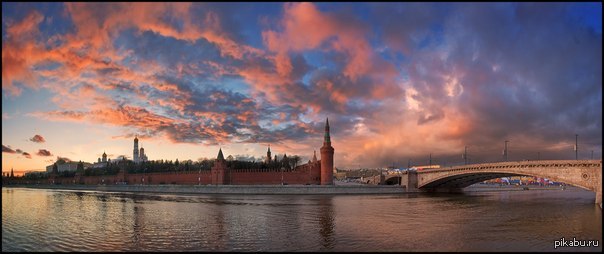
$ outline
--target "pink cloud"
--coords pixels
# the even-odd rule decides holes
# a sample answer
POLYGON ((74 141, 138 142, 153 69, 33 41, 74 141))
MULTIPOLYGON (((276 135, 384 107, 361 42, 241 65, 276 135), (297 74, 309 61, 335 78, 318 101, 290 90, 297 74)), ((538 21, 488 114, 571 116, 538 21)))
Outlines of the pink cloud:
POLYGON ((295 3, 291 4, 285 4, 283 18, 280 22, 283 32, 278 32, 271 30, 263 31, 262 36, 265 44, 270 51, 277 53, 277 57, 273 59, 280 75, 285 76, 291 71, 289 60, 286 54, 288 52, 296 52, 323 47, 327 47, 343 53, 347 56, 347 63, 344 70, 344 74, 353 80, 368 73, 371 69, 373 56, 373 50, 365 38, 367 31, 361 23, 348 18, 344 19, 339 19, 336 15, 320 12, 313 3, 295 3))
POLYGON ((44 143, 45 141, 45 139, 41 136, 37 134, 34 137, 30 138, 30 141, 38 143, 44 143))
POLYGON ((52 156, 51 152, 45 149, 39 149, 39 150, 36 154, 39 156, 52 156))

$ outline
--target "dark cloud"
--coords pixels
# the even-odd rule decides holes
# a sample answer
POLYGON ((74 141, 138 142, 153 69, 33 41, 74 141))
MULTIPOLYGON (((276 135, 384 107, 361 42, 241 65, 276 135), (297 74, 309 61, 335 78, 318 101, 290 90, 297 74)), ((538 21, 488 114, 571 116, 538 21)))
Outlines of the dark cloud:
POLYGON ((16 153, 21 154, 24 152, 20 149, 16 149, 16 153))
POLYGON ((31 155, 29 153, 25 152, 23 152, 22 155, 27 158, 30 159, 31 159, 31 155))
POLYGON ((36 154, 40 156, 52 156, 51 152, 45 149, 39 149, 39 150, 36 154))
POLYGON ((30 141, 38 143, 44 143, 45 141, 45 139, 40 135, 36 134, 35 136, 29 139, 30 141))
POLYGON ((2 145, 2 152, 5 153, 17 153, 17 152, 10 148, 6 146, 2 145))
POLYGON ((71 162, 72 160, 66 157, 57 156, 57 161, 62 160, 64 160, 66 162, 71 162))

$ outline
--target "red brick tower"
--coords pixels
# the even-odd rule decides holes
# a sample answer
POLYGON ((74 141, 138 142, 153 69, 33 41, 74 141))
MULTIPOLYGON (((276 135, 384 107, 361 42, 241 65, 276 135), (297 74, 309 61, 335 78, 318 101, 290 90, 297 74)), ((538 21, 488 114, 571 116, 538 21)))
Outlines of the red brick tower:
POLYGON ((215 162, 214 161, 214 165, 211 169, 212 184, 215 185, 221 185, 225 184, 226 172, 226 162, 223 155, 223 154, 220 148, 218 156, 215 162))
POLYGON ((320 148, 321 158, 321 185, 333 185, 333 167, 334 163, 333 161, 334 149, 331 145, 330 136, 329 123, 327 118, 325 129, 325 133, 323 146, 320 148))

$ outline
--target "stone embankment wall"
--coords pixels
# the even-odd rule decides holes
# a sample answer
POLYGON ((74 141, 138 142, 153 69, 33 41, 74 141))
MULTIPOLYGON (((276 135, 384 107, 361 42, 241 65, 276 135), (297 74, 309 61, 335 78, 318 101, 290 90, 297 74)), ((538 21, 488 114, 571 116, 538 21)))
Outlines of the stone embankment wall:
POLYGON ((75 190, 110 191, 113 192, 139 192, 160 193, 203 194, 258 194, 262 195, 283 194, 291 195, 318 194, 395 194, 406 193, 406 190, 398 186, 328 186, 312 185, 308 186, 304 185, 300 186, 288 185, 284 186, 266 185, 238 185, 234 186, 222 185, 59 185, 43 184, 41 185, 28 185, 22 187, 48 189, 75 190))

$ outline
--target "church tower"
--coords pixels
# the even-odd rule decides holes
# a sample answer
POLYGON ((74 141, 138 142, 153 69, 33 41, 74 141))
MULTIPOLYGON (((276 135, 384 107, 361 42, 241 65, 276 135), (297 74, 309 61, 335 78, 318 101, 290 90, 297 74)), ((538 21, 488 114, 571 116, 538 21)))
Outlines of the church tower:
POLYGON ((322 147, 320 148, 321 158, 321 185, 333 185, 333 169, 334 163, 333 161, 334 149, 331 145, 330 136, 330 132, 328 119, 327 117, 325 128, 324 142, 322 147))
POLYGON ((139 157, 138 140, 137 135, 135 135, 134 143, 133 156, 133 161, 136 163, 140 162, 139 161, 139 157))
POLYGON ((271 163, 271 156, 270 145, 269 143, 267 154, 266 163, 268 163, 266 164, 271 163))
POLYGON ((102 155, 102 162, 107 162, 107 155, 104 150, 104 153, 102 155))

